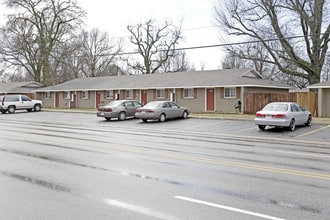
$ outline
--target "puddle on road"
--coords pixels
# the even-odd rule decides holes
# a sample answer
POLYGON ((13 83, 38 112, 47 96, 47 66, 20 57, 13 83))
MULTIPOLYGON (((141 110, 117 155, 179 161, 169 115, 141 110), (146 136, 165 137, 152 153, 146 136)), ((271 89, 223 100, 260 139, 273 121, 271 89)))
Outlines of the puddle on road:
POLYGON ((3 175, 12 178, 22 181, 34 184, 35 185, 41 186, 55 191, 61 192, 72 193, 72 190, 69 188, 65 186, 58 184, 50 182, 34 177, 21 175, 22 174, 12 173, 8 172, 0 171, 0 175, 3 175))
POLYGON ((27 152, 19 151, 4 149, 0 149, 0 151, 6 152, 8 153, 12 153, 20 155, 25 156, 36 158, 49 161, 55 162, 72 165, 81 167, 94 169, 96 170, 109 171, 108 169, 94 166, 75 162, 62 159, 48 156, 37 154, 35 154, 27 152))

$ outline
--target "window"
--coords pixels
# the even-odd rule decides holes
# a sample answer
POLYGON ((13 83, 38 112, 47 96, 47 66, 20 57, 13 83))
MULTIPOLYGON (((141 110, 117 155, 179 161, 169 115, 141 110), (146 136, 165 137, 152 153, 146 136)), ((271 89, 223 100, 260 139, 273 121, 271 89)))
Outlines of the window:
POLYGON ((163 108, 171 108, 170 104, 166 102, 166 103, 163 104, 163 108))
POLYGON ((126 90, 125 95, 126 99, 133 99, 133 90, 126 90))
POLYGON ((23 95, 21 97, 22 101, 30 101, 32 100, 28 97, 23 95))
POLYGON ((224 98, 236 98, 236 88, 225 88, 224 91, 224 98))
POLYGON ((141 104, 137 102, 133 102, 134 106, 137 107, 142 107, 142 105, 141 104))
POLYGON ((194 89, 192 88, 188 88, 190 89, 184 89, 184 98, 194 98, 194 89))
POLYGON ((45 92, 45 99, 50 99, 51 97, 51 93, 49 92, 45 92))
POLYGON ((70 91, 65 91, 64 94, 64 99, 70 99, 70 91))
POLYGON ((10 96, 9 94, 9 96, 5 96, 4 101, 9 102, 18 102, 19 100, 19 96, 17 95, 10 96))
POLYGON ((133 102, 129 101, 130 102, 124 102, 123 105, 125 107, 134 107, 133 102))
POLYGON ((87 91, 82 91, 82 99, 88 99, 89 97, 89 92, 87 91))
POLYGON ((165 89, 159 89, 157 90, 156 91, 156 98, 159 99, 164 99, 165 97, 165 89))
POLYGON ((113 99, 114 95, 113 97, 113 90, 109 90, 107 91, 106 92, 106 99, 113 99))

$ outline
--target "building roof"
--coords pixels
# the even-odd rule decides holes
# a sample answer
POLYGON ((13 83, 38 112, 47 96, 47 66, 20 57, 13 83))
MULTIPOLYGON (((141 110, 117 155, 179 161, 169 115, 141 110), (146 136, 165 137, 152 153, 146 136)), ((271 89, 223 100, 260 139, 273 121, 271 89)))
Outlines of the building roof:
POLYGON ((257 87, 280 88, 289 89, 290 86, 261 78, 263 77, 252 69, 226 69, 224 70, 196 71, 188 72, 165 73, 159 74, 129 75, 101 77, 85 78, 79 78, 56 85, 39 89, 38 92, 59 91, 82 91, 87 90, 91 91, 112 90, 150 89, 175 88, 196 88, 229 87, 257 87))
POLYGON ((315 88, 330 88, 330 81, 325 81, 315 84, 313 84, 307 87, 310 88, 315 89, 313 88, 317 89, 315 88))
POLYGON ((24 93, 34 93, 36 89, 41 88, 43 85, 37 82, 33 81, 29 81, 25 82, 16 82, 0 83, 0 94, 12 94, 17 93, 15 94, 24 93))

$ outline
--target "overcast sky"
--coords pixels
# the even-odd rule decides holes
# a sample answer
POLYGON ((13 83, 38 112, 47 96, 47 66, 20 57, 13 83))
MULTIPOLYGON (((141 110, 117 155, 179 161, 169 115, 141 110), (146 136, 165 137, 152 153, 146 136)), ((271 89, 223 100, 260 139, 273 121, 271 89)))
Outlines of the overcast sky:
MULTIPOLYGON (((86 21, 88 29, 96 27, 103 31, 108 32, 109 36, 114 38, 121 37, 128 39, 129 33, 126 28, 128 24, 134 25, 152 18, 158 21, 168 20, 178 25, 183 19, 182 28, 184 41, 176 47, 181 48, 215 45, 220 43, 218 35, 220 31, 215 27, 214 16, 214 4, 217 0, 122 0, 118 1, 110 0, 77 0, 78 4, 87 11, 87 16, 86 21)), ((189 61, 194 63, 196 69, 200 70, 203 64, 205 69, 217 69, 221 67, 221 60, 224 55, 223 51, 218 46, 213 48, 188 50, 186 51, 189 61)), ((126 52, 132 52, 131 48, 125 48, 126 52)), ((0 4, 0 15, 4 7, 0 4)), ((3 24, 3 19, 1 19, 0 24, 3 24)))
MULTIPOLYGON (((103 31, 107 31, 110 37, 128 37, 129 33, 126 27, 129 23, 133 25, 151 18, 161 21, 168 20, 172 21, 174 24, 178 24, 183 19, 182 27, 184 38, 184 42, 177 47, 182 48, 219 44, 218 31, 215 27, 214 16, 214 4, 215 0, 122 0, 118 1, 108 0, 77 0, 78 4, 87 11, 87 18, 86 22, 89 28, 96 27, 103 31)), ((220 67, 221 59, 224 53, 221 50, 221 48, 211 48, 207 49, 203 49, 187 50, 188 58, 194 64, 196 69, 199 70, 202 64, 205 65, 205 69, 217 69, 220 67)))

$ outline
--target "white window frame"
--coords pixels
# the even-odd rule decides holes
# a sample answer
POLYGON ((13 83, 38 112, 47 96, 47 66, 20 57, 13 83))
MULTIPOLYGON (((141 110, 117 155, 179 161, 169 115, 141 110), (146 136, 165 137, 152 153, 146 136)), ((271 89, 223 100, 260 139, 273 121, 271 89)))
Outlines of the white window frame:
POLYGON ((45 99, 51 99, 51 92, 45 92, 45 99))
POLYGON ((112 90, 107 90, 106 93, 106 99, 113 99, 114 97, 114 91, 112 90))
POLYGON ((194 98, 194 88, 184 88, 183 93, 183 98, 187 99, 191 99, 194 98))
POLYGON ((89 99, 89 92, 87 91, 82 91, 82 99, 89 99))
POLYGON ((71 99, 71 92, 69 91, 64 91, 64 99, 71 99))
POLYGON ((133 90, 126 90, 125 93, 125 98, 128 99, 133 99, 133 90))
POLYGON ((157 89, 156 92, 156 99, 165 99, 165 89, 157 89))
POLYGON ((224 88, 224 98, 236 98, 236 87, 226 87, 228 88, 224 88))

